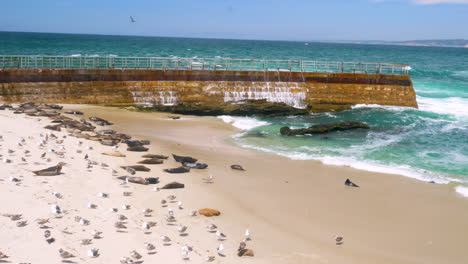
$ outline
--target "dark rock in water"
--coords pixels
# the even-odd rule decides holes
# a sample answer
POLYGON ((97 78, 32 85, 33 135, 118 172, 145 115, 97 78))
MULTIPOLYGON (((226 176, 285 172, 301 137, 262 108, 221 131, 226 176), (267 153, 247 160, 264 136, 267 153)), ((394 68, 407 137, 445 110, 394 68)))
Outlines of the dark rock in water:
POLYGON ((184 188, 185 185, 181 183, 177 182, 172 182, 167 184, 160 188, 163 189, 175 189, 184 188))
POLYGON ((63 109, 63 106, 58 105, 54 104, 45 104, 45 106, 51 109, 59 110, 63 109))
POLYGON ((185 167, 199 169, 205 169, 209 166, 207 164, 203 163, 189 163, 185 162, 181 164, 185 167))
POLYGON ((59 165, 54 166, 44 169, 36 171, 33 171, 34 174, 38 176, 55 176, 61 174, 62 164, 57 164, 59 165))
POLYGON ((231 165, 231 169, 245 171, 245 169, 240 165, 234 164, 236 165, 231 165))
POLYGON ((189 168, 181 167, 177 167, 179 168, 164 169, 165 172, 172 173, 185 173, 190 171, 190 169, 189 168))
POLYGON ((248 132, 242 135, 242 137, 251 137, 264 138, 268 137, 268 133, 261 131, 250 131, 252 132, 248 132))
POLYGON ((61 131, 61 124, 57 124, 59 125, 48 125, 43 128, 48 129, 56 131, 61 131))
POLYGON ((283 135, 288 136, 302 135, 309 134, 321 134, 335 131, 339 131, 362 128, 367 129, 371 128, 366 124, 361 122, 351 121, 344 121, 339 123, 323 124, 315 125, 308 128, 298 129, 291 129, 288 127, 282 127, 279 132, 283 135))
POLYGON ((148 151, 148 148, 144 147, 139 145, 139 146, 128 147, 127 150, 128 151, 141 152, 148 151))
POLYGON ((151 159, 147 159, 137 162, 140 164, 162 164, 163 162, 163 160, 155 158, 149 158, 151 159))
POLYGON ((90 117, 89 119, 97 124, 101 126, 106 126, 111 125, 113 124, 108 121, 104 119, 97 117, 90 117))
POLYGON ((144 178, 140 177, 126 176, 121 176, 116 178, 125 181, 127 181, 133 183, 145 185, 149 184, 148 180, 144 178))
POLYGON ((124 169, 131 168, 136 171, 143 171, 147 172, 151 170, 151 169, 145 166, 141 165, 135 165, 131 166, 122 166, 120 167, 124 169))
POLYGON ((173 154, 172 155, 175 160, 175 161, 183 163, 196 163, 197 161, 198 160, 189 156, 180 156, 173 154))
POLYGON ((359 186, 351 181, 352 180, 346 179, 345 183, 343 183, 347 186, 354 187, 359 187, 359 186))
POLYGON ((168 156, 156 154, 146 154, 142 156, 143 158, 158 159, 168 159, 168 156))
POLYGON ((277 116, 300 115, 310 114, 308 109, 298 109, 283 103, 273 102, 269 102, 265 99, 261 99, 259 100, 245 100, 233 102, 227 102, 223 103, 215 102, 198 102, 184 103, 171 106, 159 105, 155 105, 152 107, 140 107, 139 109, 143 111, 154 111, 171 112, 177 114, 197 115, 204 116, 232 115, 239 116, 249 116, 253 115, 264 116, 277 116))
POLYGON ((68 114, 79 115, 83 115, 84 113, 80 111, 75 111, 71 110, 73 111, 67 111, 64 113, 68 114))

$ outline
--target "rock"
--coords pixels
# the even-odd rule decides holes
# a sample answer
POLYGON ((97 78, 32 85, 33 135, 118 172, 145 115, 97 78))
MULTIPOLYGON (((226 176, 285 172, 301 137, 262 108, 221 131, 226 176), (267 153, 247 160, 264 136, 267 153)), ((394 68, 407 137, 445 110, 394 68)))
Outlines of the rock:
POLYGON ((185 167, 199 169, 205 169, 209 166, 205 163, 188 163, 186 162, 181 164, 185 167))
POLYGON ((321 124, 312 126, 308 128, 300 129, 291 129, 288 127, 283 127, 279 130, 282 135, 289 136, 301 135, 310 134, 320 134, 327 133, 335 131, 339 131, 362 128, 367 129, 371 128, 366 124, 361 122, 351 121, 344 121, 339 123, 321 124))
POLYGON ((173 173, 185 173, 190 171, 190 169, 189 168, 181 167, 177 167, 179 168, 164 169, 165 172, 171 173, 175 174, 173 173))
POLYGON ((34 174, 38 176, 55 176, 61 174, 62 164, 57 164, 59 165, 54 166, 44 169, 36 171, 33 171, 34 174))
POLYGON ((197 161, 198 160, 189 156, 180 156, 173 154, 172 155, 176 162, 187 163, 196 163, 197 161))
POLYGON ((309 109, 298 109, 284 103, 274 102, 269 102, 265 99, 261 99, 259 100, 245 100, 233 102, 187 102, 171 106, 159 105, 155 105, 152 107, 138 107, 136 108, 142 111, 156 111, 169 112, 177 114, 208 116, 228 115, 241 116, 249 116, 253 115, 264 116, 278 116, 301 115, 309 114, 309 109))
POLYGON ((146 154, 142 156, 143 158, 158 159, 167 159, 168 157, 168 156, 156 154, 146 154))
POLYGON ((205 208, 203 209, 198 210, 198 212, 201 216, 202 215, 209 217, 214 216, 218 216, 222 213, 218 210, 214 209, 205 208))
POLYGON ((56 131, 61 131, 61 124, 57 124, 59 125, 48 125, 43 128, 48 129, 56 131))
POLYGON ((138 163, 141 164, 162 164, 163 162, 163 160, 155 158, 150 158, 152 159, 147 159, 139 161, 138 163))
POLYGON ((248 256, 253 257, 254 255, 254 251, 250 249, 242 249, 238 251, 238 255, 239 257, 248 256))
POLYGON ((103 152, 102 155, 106 155, 116 157, 126 157, 126 155, 122 153, 118 152, 103 152))
POLYGON ((160 188, 161 189, 175 189, 184 188, 184 184, 177 182, 173 182, 169 183, 160 188))
POLYGON ((135 146, 131 147, 128 147, 127 150, 128 151, 141 152, 148 151, 148 148, 141 146, 135 146))
POLYGON ((346 179, 345 183, 343 183, 347 186, 354 187, 359 187, 359 186, 351 181, 352 180, 346 179))
POLYGON ((141 165, 135 165, 131 166, 122 166, 120 167, 126 170, 129 168, 130 168, 136 171, 142 171, 147 172, 151 170, 151 169, 145 166, 141 165))
POLYGON ((230 166, 232 168, 230 169, 245 171, 245 169, 240 165, 235 164, 230 166))

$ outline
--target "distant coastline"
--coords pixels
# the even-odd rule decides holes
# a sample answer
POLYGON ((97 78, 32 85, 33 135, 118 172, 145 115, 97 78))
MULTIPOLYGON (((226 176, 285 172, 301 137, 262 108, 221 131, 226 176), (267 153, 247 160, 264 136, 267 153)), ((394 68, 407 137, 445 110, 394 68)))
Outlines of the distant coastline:
POLYGON ((468 40, 462 39, 448 39, 446 40, 420 40, 398 41, 334 41, 332 42, 341 43, 364 44, 389 45, 412 46, 416 46, 439 47, 461 47, 468 48, 468 40))

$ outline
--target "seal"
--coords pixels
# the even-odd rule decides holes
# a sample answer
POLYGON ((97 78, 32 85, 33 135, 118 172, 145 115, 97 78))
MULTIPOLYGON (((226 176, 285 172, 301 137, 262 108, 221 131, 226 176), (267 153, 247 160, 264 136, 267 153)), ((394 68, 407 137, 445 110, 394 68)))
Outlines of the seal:
POLYGON ((185 162, 181 164, 185 167, 199 169, 205 169, 209 166, 205 163, 191 163, 185 162))
POLYGON ((245 170, 241 165, 233 164, 235 165, 231 165, 231 169, 245 171, 245 170))
POLYGON ((136 171, 143 171, 147 172, 151 170, 151 169, 145 166, 141 165, 134 165, 132 166, 121 166, 121 168, 127 170, 129 168, 130 168, 136 171))
POLYGON ((198 160, 189 156, 180 156, 173 154, 172 155, 173 157, 176 162, 187 163, 196 163, 197 161, 198 160))
POLYGON ((185 173, 190 171, 190 168, 180 167, 176 168, 164 169, 165 172, 172 173, 185 173))
POLYGON ((343 183, 347 186, 354 187, 359 187, 359 186, 351 181, 352 180, 346 179, 345 183, 343 183))
POLYGON ((145 159, 138 162, 140 164, 162 164, 163 162, 163 160, 156 158, 152 158, 148 159, 145 159))
POLYGON ((168 159, 168 156, 156 154, 146 154, 141 157, 145 158, 154 159, 152 158, 160 159, 168 159))
POLYGON ((148 148, 144 147, 140 145, 136 146, 129 147, 128 146, 127 151, 139 152, 143 152, 148 151, 148 148))
POLYGON ((36 171, 33 171, 34 174, 38 176, 55 176, 60 174, 61 173, 62 165, 60 162, 58 165, 54 166, 44 169, 36 171))

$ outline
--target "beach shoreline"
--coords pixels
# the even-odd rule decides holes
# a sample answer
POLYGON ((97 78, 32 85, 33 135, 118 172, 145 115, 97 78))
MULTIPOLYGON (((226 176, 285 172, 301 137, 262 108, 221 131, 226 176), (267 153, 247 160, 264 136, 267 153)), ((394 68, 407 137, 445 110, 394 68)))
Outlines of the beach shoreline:
MULTIPOLYGON (((467 200, 454 192, 448 185, 431 184, 402 176, 363 171, 347 167, 325 165, 317 161, 292 160, 284 157, 241 148, 227 143, 230 137, 240 131, 216 117, 183 116, 179 121, 167 118, 173 114, 132 112, 124 109, 84 105, 64 105, 66 109, 80 110, 85 113, 84 117, 98 116, 114 123, 111 128, 139 139, 147 139, 151 141, 149 153, 190 155, 209 165, 207 170, 192 170, 189 174, 171 175, 162 172, 163 168, 176 167, 176 162, 168 160, 164 165, 157 165, 148 175, 160 177, 161 185, 173 180, 185 183, 187 188, 174 192, 190 208, 212 207, 220 210, 223 214, 214 220, 202 218, 190 222, 194 225, 206 224, 215 220, 229 237, 225 243, 231 254, 225 258, 216 258, 216 263, 462 263, 465 259, 463 246, 468 216, 466 210, 467 200), (232 255, 246 228, 252 231, 252 240, 249 244, 255 252, 255 258, 241 258, 232 255), (352 189, 343 184, 348 177, 362 187, 352 189), (231 164, 240 164, 245 167, 245 172, 229 169, 231 164), (343 245, 335 245, 334 235, 345 237, 343 245), (205 184, 202 179, 214 175, 214 184, 205 184)), ((135 197, 133 203, 155 206, 154 195, 149 189, 132 186, 135 197)), ((206 232, 196 231, 184 241, 195 243, 197 247, 215 250, 216 241, 205 241, 206 232)), ((169 248, 156 257, 163 257, 169 263, 179 263, 178 250, 169 248)), ((137 161, 140 156, 133 153, 121 161, 110 164, 117 166, 137 161)), ((90 263, 98 263, 103 260, 114 260, 119 258, 106 255, 106 246, 102 246, 102 258, 91 259, 90 263)), ((133 236, 133 242, 143 244, 139 237, 133 236)), ((103 185, 109 184, 109 179, 101 179, 103 185)), ((163 231, 172 232, 169 228, 160 226, 163 231)), ((119 186, 110 189, 122 191, 119 186)), ((103 148, 97 144, 95 150, 103 148)))

